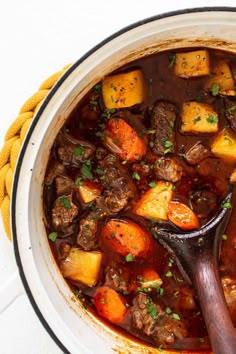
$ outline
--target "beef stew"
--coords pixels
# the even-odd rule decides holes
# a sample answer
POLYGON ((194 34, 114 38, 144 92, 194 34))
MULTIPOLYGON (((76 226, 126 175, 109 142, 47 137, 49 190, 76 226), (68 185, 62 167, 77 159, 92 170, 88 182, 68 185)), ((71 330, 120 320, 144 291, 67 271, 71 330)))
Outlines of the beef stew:
MULTIPOLYGON (((123 333, 161 348, 176 343, 176 348, 183 339, 191 338, 203 348, 208 347, 207 332, 194 290, 183 279, 174 260, 160 244, 152 239, 150 232, 151 226, 169 222, 184 230, 194 230, 205 224, 219 208, 232 208, 232 205, 221 205, 230 183, 236 182, 236 137, 235 132, 236 110, 235 86, 236 72, 236 57, 229 53, 204 48, 178 51, 174 53, 165 52, 137 60, 105 78, 93 88, 79 104, 59 133, 52 148, 45 178, 44 191, 45 222, 52 251, 62 273, 74 293, 82 302, 85 310, 89 310, 123 333)), ((234 325, 236 325, 236 261, 235 211, 234 207, 226 232, 223 237, 220 265, 220 274, 226 299, 234 325)), ((186 344, 186 349, 192 347, 186 344)))

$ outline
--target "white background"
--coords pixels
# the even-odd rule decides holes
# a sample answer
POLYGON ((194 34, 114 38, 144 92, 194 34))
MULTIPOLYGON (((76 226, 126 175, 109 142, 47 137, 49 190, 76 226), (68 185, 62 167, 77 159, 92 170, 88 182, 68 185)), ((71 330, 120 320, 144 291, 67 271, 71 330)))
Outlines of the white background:
MULTIPOLYGON (((68 63, 73 63, 91 48, 111 34, 132 23, 160 13, 186 8, 210 6, 236 6, 235 0, 214 1, 180 0, 165 1, 161 0, 119 0, 115 1, 107 0, 15 0, 1 1, 0 10, 0 149, 3 144, 5 133, 8 127, 15 119, 21 106, 38 88, 42 81, 68 63)), ((20 281, 14 259, 13 245, 6 239, 0 219, 0 353, 37 354, 42 353, 59 354, 61 352, 42 326, 31 307, 20 281)))

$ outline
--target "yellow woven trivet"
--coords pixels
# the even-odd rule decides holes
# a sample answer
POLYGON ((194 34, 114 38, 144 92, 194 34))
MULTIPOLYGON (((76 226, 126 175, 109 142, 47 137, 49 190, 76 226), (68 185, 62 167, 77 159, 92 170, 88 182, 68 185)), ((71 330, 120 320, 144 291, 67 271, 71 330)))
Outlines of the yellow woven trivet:
POLYGON ((11 125, 7 131, 5 137, 4 145, 0 153, 0 204, 1 212, 4 228, 9 239, 11 240, 10 215, 10 203, 12 184, 15 166, 22 143, 37 110, 46 96, 54 85, 56 81, 60 78, 70 65, 67 65, 61 70, 52 75, 42 83, 37 92, 30 97, 22 106, 16 119, 11 125))

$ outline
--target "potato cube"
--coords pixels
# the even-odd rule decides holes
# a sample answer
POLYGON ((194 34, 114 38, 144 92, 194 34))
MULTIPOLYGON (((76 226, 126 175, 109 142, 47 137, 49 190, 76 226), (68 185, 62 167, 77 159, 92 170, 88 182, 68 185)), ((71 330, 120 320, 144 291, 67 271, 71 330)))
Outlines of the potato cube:
POLYGON ((101 187, 96 183, 92 181, 83 181, 83 183, 77 187, 80 196, 82 200, 85 204, 88 203, 89 203, 96 199, 101 193, 101 187))
POLYGON ((176 55, 175 70, 175 74, 178 76, 185 78, 209 75, 210 71, 210 61, 209 54, 207 50, 200 50, 196 51, 183 53, 177 53, 176 55))
POLYGON ((212 71, 211 76, 208 80, 206 86, 207 90, 208 88, 214 97, 218 94, 222 94, 227 95, 227 92, 229 92, 229 96, 234 90, 234 79, 230 68, 227 62, 223 61, 220 61, 212 68, 211 73, 212 71))
POLYGON ((145 88, 143 75, 141 70, 134 70, 132 71, 118 74, 105 77, 102 83, 102 93, 104 104, 107 109, 122 108, 129 107, 143 102, 145 98, 145 88))
POLYGON ((167 214, 168 204, 172 197, 173 192, 172 191, 173 184, 169 182, 161 181, 153 184, 153 188, 150 188, 141 198, 134 208, 134 212, 138 215, 142 216, 148 219, 157 219, 166 220, 168 219, 167 214))
POLYGON ((97 251, 91 251, 87 252, 76 248, 71 248, 71 249, 67 258, 60 262, 60 268, 62 273, 65 278, 69 278, 74 281, 78 281, 86 285, 91 287, 96 285, 98 278, 100 270, 102 259, 102 253, 97 251))
POLYGON ((225 127, 218 135, 215 139, 211 147, 211 149, 212 153, 219 157, 229 161, 232 162, 236 161, 236 135, 230 129, 226 128, 225 127))
POLYGON ((183 104, 182 119, 181 130, 182 132, 203 133, 214 133, 218 131, 218 114, 214 111, 210 105, 193 101, 191 102, 187 102, 183 104))

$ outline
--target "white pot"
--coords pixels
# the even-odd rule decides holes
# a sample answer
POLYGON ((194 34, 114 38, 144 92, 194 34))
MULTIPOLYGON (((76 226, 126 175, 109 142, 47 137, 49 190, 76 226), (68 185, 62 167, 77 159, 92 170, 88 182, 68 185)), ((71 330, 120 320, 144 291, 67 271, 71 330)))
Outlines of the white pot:
POLYGON ((59 130, 62 126, 70 113, 79 101, 101 78, 129 61, 160 51, 183 47, 200 47, 204 46, 236 52, 236 8, 213 8, 211 9, 197 9, 171 13, 151 18, 133 25, 112 36, 93 49, 70 68, 51 91, 39 110, 31 126, 23 146, 16 169, 12 198, 12 230, 14 239, 15 253, 21 277, 30 300, 37 314, 47 330, 64 352, 85 354, 90 353, 102 354, 113 353, 158 353, 157 349, 142 346, 136 342, 119 335, 83 309, 70 290, 60 273, 50 250, 42 218, 42 188, 44 176, 50 149, 59 130))

